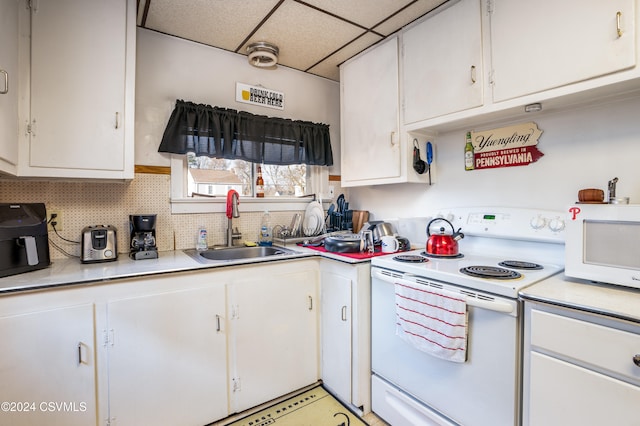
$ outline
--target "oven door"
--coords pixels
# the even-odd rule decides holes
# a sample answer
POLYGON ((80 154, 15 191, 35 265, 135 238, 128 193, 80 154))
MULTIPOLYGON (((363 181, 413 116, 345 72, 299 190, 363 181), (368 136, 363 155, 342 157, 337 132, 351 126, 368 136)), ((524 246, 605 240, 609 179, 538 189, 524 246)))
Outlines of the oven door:
POLYGON ((485 294, 419 277, 408 276, 372 266, 372 365, 374 390, 372 410, 393 424, 448 424, 452 422, 468 426, 480 425, 485 426, 516 425, 520 423, 519 402, 520 398, 519 383, 521 337, 519 331, 519 304, 516 300, 485 294), (469 334, 466 363, 456 363, 434 357, 415 348, 395 335, 396 324, 394 283, 403 281, 433 286, 451 291, 459 291, 467 297, 469 334))

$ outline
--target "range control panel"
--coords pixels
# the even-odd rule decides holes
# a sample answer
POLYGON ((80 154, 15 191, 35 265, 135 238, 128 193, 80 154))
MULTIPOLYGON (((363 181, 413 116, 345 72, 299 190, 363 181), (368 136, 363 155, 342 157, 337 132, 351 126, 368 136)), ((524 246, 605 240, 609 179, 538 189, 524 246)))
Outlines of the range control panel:
POLYGON ((456 229, 460 228, 465 235, 547 242, 564 244, 565 218, 564 212, 521 208, 495 207, 480 207, 478 208, 454 208, 441 211, 434 216, 449 220, 456 229))

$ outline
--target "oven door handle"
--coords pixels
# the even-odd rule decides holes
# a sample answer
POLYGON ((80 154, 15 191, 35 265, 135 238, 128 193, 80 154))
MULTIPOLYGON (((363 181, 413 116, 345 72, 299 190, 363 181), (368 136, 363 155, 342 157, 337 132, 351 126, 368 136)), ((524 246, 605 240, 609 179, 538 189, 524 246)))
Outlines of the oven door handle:
MULTIPOLYGON (((514 311, 514 306, 508 303, 503 302, 499 300, 483 300, 475 298, 462 294, 465 298, 466 304, 470 306, 508 314, 512 314, 514 311)), ((378 269, 372 269, 372 277, 393 284, 398 283, 411 284, 415 284, 415 282, 396 276, 389 275, 384 273, 378 269)), ((414 276, 405 274, 404 276, 414 276)))

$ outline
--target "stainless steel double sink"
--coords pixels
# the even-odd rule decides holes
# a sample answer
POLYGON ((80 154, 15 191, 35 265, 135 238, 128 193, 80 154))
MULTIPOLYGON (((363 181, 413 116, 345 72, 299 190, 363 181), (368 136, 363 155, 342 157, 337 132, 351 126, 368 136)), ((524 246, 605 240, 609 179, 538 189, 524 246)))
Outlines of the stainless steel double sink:
POLYGON ((258 246, 254 247, 231 247, 211 248, 205 251, 198 251, 194 249, 182 250, 187 254, 201 263, 213 263, 221 261, 260 260, 265 260, 274 257, 299 254, 299 252, 286 248, 278 246, 258 246))

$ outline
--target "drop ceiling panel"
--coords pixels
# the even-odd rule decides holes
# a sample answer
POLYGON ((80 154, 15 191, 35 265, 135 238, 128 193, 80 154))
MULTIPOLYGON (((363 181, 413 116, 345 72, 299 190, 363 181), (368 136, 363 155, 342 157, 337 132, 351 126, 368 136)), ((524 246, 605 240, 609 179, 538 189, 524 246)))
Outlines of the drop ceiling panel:
POLYGON ((373 30, 387 36, 393 33, 439 6, 444 1, 440 0, 419 0, 414 3, 378 26, 373 30))
MULTIPOLYGON (((280 64, 302 70, 307 69, 363 33, 362 29, 336 18, 303 5, 292 0, 285 0, 264 25, 260 27, 247 44, 259 41, 266 41, 274 44, 280 48, 280 64)), ((246 46, 239 52, 246 53, 246 46)))
POLYGON ((228 50, 233 51, 237 48, 278 2, 278 0, 251 0, 233 1, 211 0, 148 0, 150 5, 146 23, 147 28, 228 50))
POLYGON ((308 72, 334 80, 339 81, 340 74, 339 69, 339 65, 374 44, 382 40, 383 38, 372 33, 366 33, 361 37, 327 58, 325 60, 308 70, 308 72))
POLYGON ((371 28, 413 1, 414 0, 378 0, 374 1, 368 0, 305 0, 305 2, 318 8, 344 18, 350 21, 361 25, 367 28, 371 28))
POLYGON ((279 64, 335 80, 339 79, 338 65, 370 46, 380 41, 382 37, 390 35, 434 9, 447 0, 139 0, 137 23, 142 27, 246 55, 246 45, 256 41, 268 41, 280 48, 279 64), (367 28, 375 32, 367 32, 367 28))

